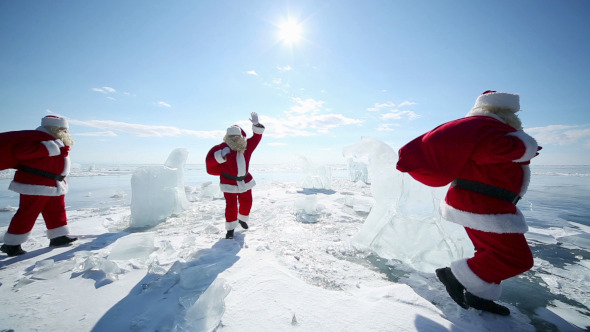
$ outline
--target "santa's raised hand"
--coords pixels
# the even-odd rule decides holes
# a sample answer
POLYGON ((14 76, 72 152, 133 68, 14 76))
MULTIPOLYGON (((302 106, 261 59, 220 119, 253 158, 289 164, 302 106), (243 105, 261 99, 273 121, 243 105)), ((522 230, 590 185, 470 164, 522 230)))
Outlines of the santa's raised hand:
POLYGON ((255 125, 259 124, 258 114, 256 112, 252 112, 251 115, 250 121, 255 125))

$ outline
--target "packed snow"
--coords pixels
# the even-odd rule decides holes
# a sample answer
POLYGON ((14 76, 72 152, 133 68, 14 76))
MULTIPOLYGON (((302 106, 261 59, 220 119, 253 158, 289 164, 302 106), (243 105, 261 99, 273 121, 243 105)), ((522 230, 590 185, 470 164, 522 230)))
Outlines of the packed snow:
MULTIPOLYGON (((182 209, 148 203, 148 198, 126 205, 106 205, 99 207, 68 210, 69 226, 80 239, 68 247, 49 248, 42 217, 38 219, 30 240, 22 246, 29 253, 15 257, 0 256, 0 331, 385 331, 536 331, 529 317, 510 304, 511 316, 502 317, 456 306, 434 275, 434 268, 444 266, 457 257, 469 257, 473 250, 461 228, 439 219, 436 209, 445 189, 429 189, 394 170, 396 153, 380 141, 365 139, 343 150, 349 166, 346 177, 336 177, 329 166, 317 166, 304 157, 296 181, 291 181, 284 176, 264 176, 274 170, 260 168, 251 170, 258 184, 253 190, 254 201, 249 230, 238 229, 233 240, 224 239, 224 201, 215 178, 197 183, 184 183, 184 194, 187 202, 182 209), (134 212, 133 204, 165 216, 149 220, 134 212)), ((147 177, 160 186, 149 193, 166 200, 180 197, 176 180, 183 179, 184 151, 180 150, 172 153, 164 166, 133 173, 132 191, 135 196, 147 177)), ((579 331, 589 326, 587 313, 565 302, 554 302, 551 307, 538 309, 537 315, 564 331, 579 331)), ((545 267, 553 272, 540 280, 557 292, 571 286, 564 280, 572 267, 545 267)), ((585 246, 584 232, 564 232, 559 240, 585 246)), ((588 260, 574 267, 580 285, 588 285, 588 260)), ((533 238, 550 243, 557 233, 534 228, 533 238)), ((580 290, 579 301, 587 301, 587 291, 580 290)), ((536 259, 536 265, 549 263, 536 259)))

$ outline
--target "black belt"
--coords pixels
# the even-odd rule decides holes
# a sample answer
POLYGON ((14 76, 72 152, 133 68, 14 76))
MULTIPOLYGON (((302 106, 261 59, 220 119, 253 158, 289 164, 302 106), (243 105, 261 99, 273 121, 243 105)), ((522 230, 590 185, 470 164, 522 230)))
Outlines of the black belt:
POLYGON ((227 177, 225 178, 231 179, 237 181, 242 181, 246 179, 249 174, 250 173, 246 173, 246 175, 242 176, 234 176, 224 172, 222 172, 222 176, 227 177))
POLYGON ((66 178, 65 177, 64 175, 57 174, 42 170, 33 168, 26 166, 20 165, 19 167, 18 165, 18 170, 48 178, 53 179, 58 181, 62 181, 66 178))
POLYGON ((520 195, 511 191, 498 187, 480 182, 462 179, 455 179, 451 184, 451 186, 471 191, 490 196, 510 202, 513 204, 517 204, 517 202, 521 199, 520 195))

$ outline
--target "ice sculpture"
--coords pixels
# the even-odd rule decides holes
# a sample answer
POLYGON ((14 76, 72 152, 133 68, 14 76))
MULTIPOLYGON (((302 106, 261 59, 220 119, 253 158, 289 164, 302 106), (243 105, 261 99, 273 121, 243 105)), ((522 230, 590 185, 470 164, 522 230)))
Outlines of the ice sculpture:
POLYGON ((132 176, 131 181, 132 188, 131 211, 131 227, 136 228, 149 227, 154 226, 174 214, 179 213, 188 208, 188 202, 184 186, 184 166, 189 152, 185 149, 179 148, 172 151, 164 165, 160 166, 147 166, 138 168, 132 176))
POLYGON ((314 166, 313 163, 306 158, 302 156, 300 156, 303 163, 303 168, 304 178, 300 182, 300 186, 305 189, 313 189, 332 190, 332 181, 331 168, 328 166, 314 166))
POLYGON ((362 138, 361 142, 343 148, 343 156, 356 160, 368 157, 368 173, 371 184, 371 191, 375 202, 361 230, 353 239, 353 244, 358 248, 372 251, 383 258, 399 260, 417 270, 428 272, 433 272, 435 268, 449 265, 451 261, 471 254, 474 250, 461 226, 442 220, 438 211, 438 206, 446 191, 446 188, 430 188, 420 183, 396 170, 397 154, 391 147, 380 141, 369 138, 362 138))

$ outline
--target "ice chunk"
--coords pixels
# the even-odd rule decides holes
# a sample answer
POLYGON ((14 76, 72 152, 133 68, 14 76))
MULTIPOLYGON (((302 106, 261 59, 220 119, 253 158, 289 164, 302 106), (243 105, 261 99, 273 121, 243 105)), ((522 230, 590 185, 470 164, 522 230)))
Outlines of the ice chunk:
POLYGON ((374 139, 364 138, 358 143, 345 147, 343 153, 345 157, 356 159, 368 158, 368 176, 371 180, 371 192, 375 201, 363 226, 353 240, 353 244, 358 248, 371 250, 383 258, 399 260, 415 269, 431 273, 436 267, 449 265, 451 261, 473 252, 473 248, 462 227, 452 223, 442 221, 438 209, 441 200, 444 196, 445 188, 431 188, 420 183, 396 170, 397 154, 389 145, 374 139))
POLYGON ((332 182, 331 168, 328 166, 316 166, 308 159, 300 155, 300 159, 302 160, 304 177, 300 182, 300 186, 305 189, 318 189, 331 190, 332 188, 331 182, 332 182))
POLYGON ((151 253, 155 251, 155 246, 154 244, 156 233, 152 232, 147 232, 145 233, 135 233, 118 239, 114 244, 108 257, 109 260, 129 260, 131 259, 146 260, 151 253))
POLYGON ((184 289, 188 290, 200 287, 209 279, 213 280, 219 272, 219 267, 217 263, 213 263, 209 264, 204 264, 188 267, 181 271, 180 276, 180 286, 184 289))
POLYGON ((164 165, 160 166, 147 166, 138 168, 134 173, 131 179, 132 188, 131 211, 131 227, 135 228, 150 227, 155 225, 174 214, 179 213, 188 208, 188 202, 184 186, 184 166, 188 153, 186 149, 176 149, 172 151, 164 165))
POLYGON ((218 326, 225 311, 225 299, 230 292, 231 288, 225 279, 217 278, 198 299, 193 306, 188 309, 185 317, 186 327, 188 331, 203 331, 205 332, 212 331, 218 326))
POLYGON ((296 200, 294 204, 295 212, 297 221, 305 223, 314 223, 318 222, 321 216, 320 210, 324 209, 322 205, 318 205, 317 200, 317 195, 313 194, 314 195, 307 195, 296 200))
POLYGON ((365 183, 365 184, 369 184, 369 176, 366 162, 359 161, 355 161, 353 158, 349 158, 348 163, 348 176, 350 181, 355 182, 361 181, 365 183))

